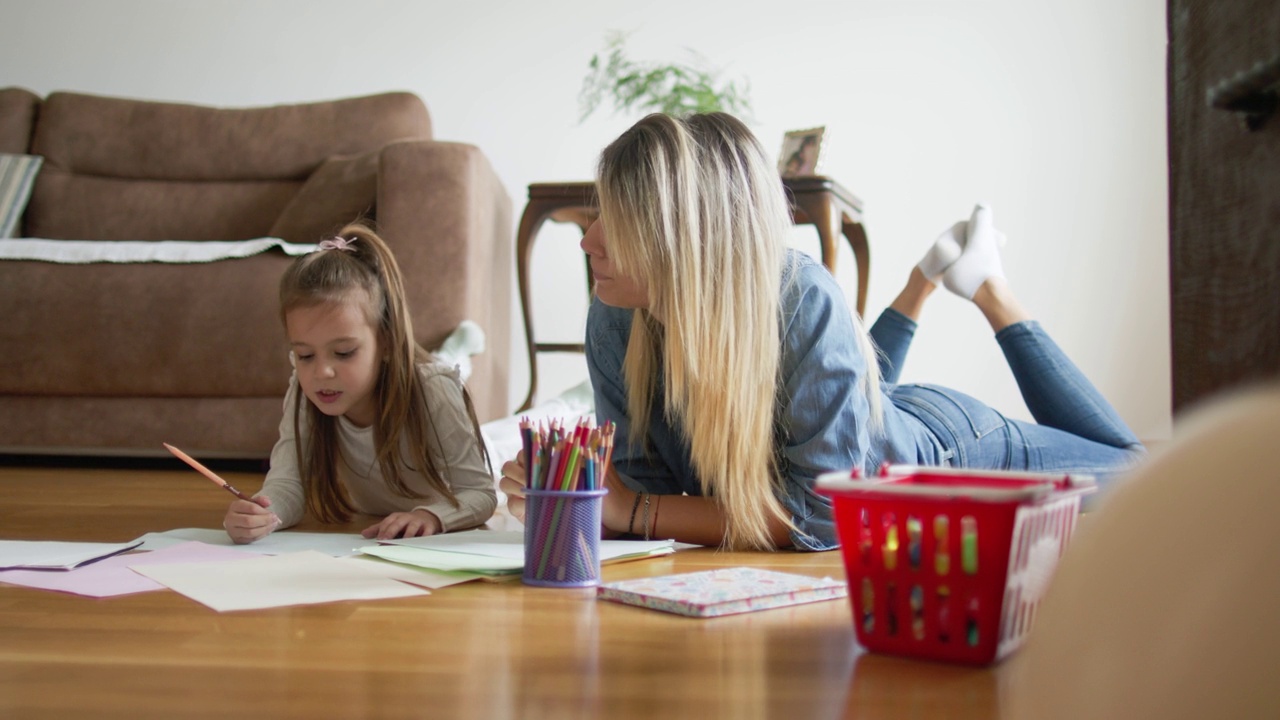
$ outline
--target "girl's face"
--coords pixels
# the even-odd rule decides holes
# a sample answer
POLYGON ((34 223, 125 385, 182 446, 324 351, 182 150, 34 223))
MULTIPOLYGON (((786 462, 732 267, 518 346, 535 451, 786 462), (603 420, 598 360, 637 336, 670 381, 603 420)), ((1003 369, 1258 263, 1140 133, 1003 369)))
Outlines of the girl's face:
POLYGON ((613 307, 628 308, 647 308, 649 304, 647 284, 644 280, 618 275, 608 255, 602 223, 597 219, 587 230, 580 244, 583 250, 588 256, 595 284, 595 292, 602 302, 613 307))
POLYGON ((342 415, 358 427, 369 427, 375 419, 376 407, 374 394, 382 360, 375 329, 367 320, 365 309, 368 300, 359 292, 342 302, 327 302, 289 310, 285 316, 286 332, 293 352, 299 385, 308 399, 326 415, 335 416, 342 415))

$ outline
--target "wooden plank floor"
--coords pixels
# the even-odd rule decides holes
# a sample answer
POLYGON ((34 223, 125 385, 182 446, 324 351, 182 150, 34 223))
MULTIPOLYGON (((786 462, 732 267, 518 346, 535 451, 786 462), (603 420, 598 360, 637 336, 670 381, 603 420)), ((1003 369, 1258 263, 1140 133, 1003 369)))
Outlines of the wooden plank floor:
MULTIPOLYGON (((834 718, 838 717, 997 718, 998 687, 1005 668, 975 669, 866 654, 856 644, 847 599, 706 620, 687 618, 595 600, 593 591, 532 588, 516 582, 471 582, 415 598, 308 606, 219 614, 169 590, 98 600, 0 584, 0 717, 267 717, 614 718, 834 718)), ((30 467, 0 465, 0 539, 126 541, 149 531, 185 527, 218 527, 230 496, 190 470, 159 468, 30 467)), ((838 553, 723 553, 701 548, 667 557, 604 567, 604 580, 744 565, 822 576, 844 576, 838 553)), ((261 473, 224 472, 224 477, 247 493, 260 488, 261 473)), ((373 519, 364 518, 333 530, 356 531, 373 519)))

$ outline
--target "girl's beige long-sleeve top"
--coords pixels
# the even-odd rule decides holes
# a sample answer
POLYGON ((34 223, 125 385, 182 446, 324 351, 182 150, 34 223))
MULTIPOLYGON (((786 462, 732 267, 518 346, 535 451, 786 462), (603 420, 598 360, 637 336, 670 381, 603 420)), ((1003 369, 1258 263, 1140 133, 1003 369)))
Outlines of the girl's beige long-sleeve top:
MULTIPOLYGON (((391 491, 384 481, 376 458, 373 427, 359 428, 343 417, 338 418, 339 463, 338 476, 356 510, 362 513, 379 516, 421 508, 429 511, 440 519, 443 531, 463 530, 481 525, 491 517, 498 505, 493 477, 483 459, 480 442, 473 430, 465 408, 462 382, 457 369, 432 361, 418 366, 435 433, 429 451, 438 462, 460 506, 455 508, 446 498, 432 490, 421 473, 405 471, 404 482, 419 498, 404 498, 391 491)), ((271 509, 281 520, 281 528, 291 527, 302 519, 306 507, 304 489, 298 469, 294 428, 294 400, 300 388, 295 374, 286 395, 279 439, 271 452, 270 467, 261 494, 271 498, 271 509)), ((303 422, 301 430, 304 441, 309 431, 303 422)))

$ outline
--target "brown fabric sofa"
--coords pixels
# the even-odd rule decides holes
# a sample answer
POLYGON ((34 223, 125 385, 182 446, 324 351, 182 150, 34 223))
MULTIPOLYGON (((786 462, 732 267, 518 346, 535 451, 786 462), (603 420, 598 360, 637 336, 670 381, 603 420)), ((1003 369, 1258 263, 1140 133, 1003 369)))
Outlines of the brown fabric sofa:
MULTIPOLYGON (((44 98, 19 88, 0 89, 0 152, 37 154, 45 158, 23 219, 23 237, 84 240, 237 240, 277 236, 296 242, 314 242, 367 210, 402 264, 419 342, 436 348, 463 319, 476 322, 487 334, 487 350, 475 358, 469 384, 481 421, 507 415, 511 269, 511 201, 482 152, 471 145, 434 141, 427 107, 412 93, 390 93, 327 102, 240 109, 227 109, 56 92, 44 98)), ((290 369, 276 302, 276 282, 291 258, 276 250, 247 258, 196 264, 129 263, 76 265, 0 260, 0 453, 146 456, 163 453, 162 441, 208 457, 266 458, 276 437, 290 369)))

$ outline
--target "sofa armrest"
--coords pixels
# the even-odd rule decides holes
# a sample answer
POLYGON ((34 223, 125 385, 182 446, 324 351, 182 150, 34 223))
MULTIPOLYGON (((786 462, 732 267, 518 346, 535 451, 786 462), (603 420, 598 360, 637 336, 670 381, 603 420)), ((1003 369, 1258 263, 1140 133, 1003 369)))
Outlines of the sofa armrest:
POLYGON ((481 422, 509 414, 508 386, 513 286, 513 204, 488 160, 478 148, 467 144, 422 140, 407 140, 390 143, 381 152, 378 174, 377 228, 391 247, 401 267, 418 342, 430 349, 437 348, 462 319, 472 320, 484 330, 487 341, 485 352, 473 359, 469 387, 481 422))

